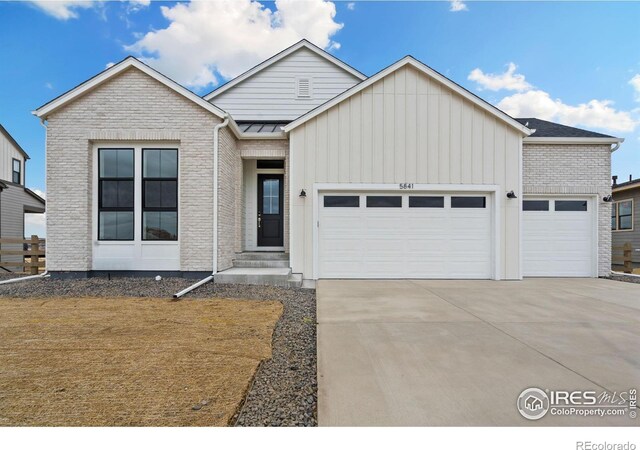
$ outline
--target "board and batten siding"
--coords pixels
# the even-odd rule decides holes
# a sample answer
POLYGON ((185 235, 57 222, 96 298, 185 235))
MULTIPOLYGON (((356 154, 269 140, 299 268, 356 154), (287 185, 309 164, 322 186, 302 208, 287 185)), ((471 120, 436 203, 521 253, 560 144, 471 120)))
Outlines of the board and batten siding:
POLYGON ((210 102, 227 112, 237 121, 255 120, 268 121, 290 121, 338 95, 359 82, 358 78, 324 58, 305 48, 301 49, 267 67, 226 91, 212 98, 210 102), (312 94, 310 98, 296 98, 296 81, 297 77, 309 77, 312 81, 312 94))
MULTIPOLYGON (((404 66, 291 131, 291 181, 292 193, 305 189, 311 193, 314 183, 393 183, 448 184, 492 184, 501 186, 496 195, 501 195, 501 272, 498 276, 504 279, 520 279, 520 227, 522 138, 521 133, 435 80, 411 67, 404 66), (505 193, 514 190, 519 200, 506 201, 505 193)), ((313 278, 313 197, 304 198, 292 194, 291 241, 291 261, 293 272, 302 273, 305 278, 313 278)))
POLYGON ((0 132, 0 180, 12 182, 12 160, 15 159, 19 160, 21 164, 21 184, 24 184, 25 160, 23 155, 13 144, 10 140, 5 137, 3 133, 0 132))

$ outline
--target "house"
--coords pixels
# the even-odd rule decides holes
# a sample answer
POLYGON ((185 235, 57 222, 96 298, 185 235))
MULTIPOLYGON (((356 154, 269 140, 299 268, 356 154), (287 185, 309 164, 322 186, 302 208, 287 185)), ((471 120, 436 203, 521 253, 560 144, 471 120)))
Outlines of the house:
POLYGON ((34 111, 47 126, 48 270, 55 276, 88 276, 107 273, 170 274, 195 277, 216 273, 215 281, 293 283, 324 278, 439 278, 517 280, 527 276, 566 277, 596 277, 610 274, 610 204, 602 199, 610 194, 610 156, 624 140, 532 118, 515 119, 409 55, 369 78, 304 39, 201 98, 131 56, 34 111))
MULTIPOLYGON (((30 159, 28 155, 0 123, 0 238, 25 238, 24 213, 45 213, 45 201, 34 192, 25 187, 25 177, 26 161, 30 159)), ((20 267, 8 264, 4 265, 2 263, 21 262, 22 256, 16 255, 0 254, 0 271, 15 271, 20 267)), ((21 244, 4 243, 0 245, 0 250, 13 251, 23 249, 21 244)))
POLYGON ((632 266, 636 269, 640 267, 640 179, 633 179, 631 175, 627 182, 617 183, 618 177, 614 175, 613 180, 612 193, 613 201, 611 215, 612 245, 613 252, 612 257, 617 271, 623 268, 618 264, 623 261, 623 254, 620 249, 627 243, 630 243, 632 248, 632 266))

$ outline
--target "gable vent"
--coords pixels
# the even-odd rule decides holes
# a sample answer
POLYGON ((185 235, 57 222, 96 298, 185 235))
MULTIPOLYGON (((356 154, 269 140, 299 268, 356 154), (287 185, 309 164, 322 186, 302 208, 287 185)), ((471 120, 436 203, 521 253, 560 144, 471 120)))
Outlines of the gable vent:
POLYGON ((312 93, 312 82, 310 78, 305 77, 303 78, 296 78, 296 96, 299 98, 310 98, 312 93))

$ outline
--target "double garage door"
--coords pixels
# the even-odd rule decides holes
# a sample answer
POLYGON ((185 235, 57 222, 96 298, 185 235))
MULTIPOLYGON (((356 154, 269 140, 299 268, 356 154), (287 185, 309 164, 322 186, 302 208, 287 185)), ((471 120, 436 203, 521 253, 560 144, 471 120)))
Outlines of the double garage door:
MULTIPOLYGON (((488 194, 448 193, 385 193, 371 192, 353 193, 324 193, 319 196, 318 278, 387 278, 484 279, 493 278, 494 243, 492 195, 488 194)), ((523 204, 523 276, 580 277, 594 276, 595 242, 594 208, 590 199, 553 197, 535 198, 524 197, 523 204)))
POLYGON ((330 194, 320 195, 319 260, 319 278, 451 278, 484 279, 492 277, 492 215, 489 195, 447 194, 386 194, 378 193, 330 194))

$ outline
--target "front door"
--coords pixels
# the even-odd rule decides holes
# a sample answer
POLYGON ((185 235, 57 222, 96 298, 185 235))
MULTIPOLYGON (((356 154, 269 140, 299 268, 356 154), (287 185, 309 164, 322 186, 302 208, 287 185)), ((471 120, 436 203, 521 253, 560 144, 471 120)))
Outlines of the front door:
POLYGON ((283 246, 283 226, 284 222, 283 205, 283 175, 262 174, 258 174, 258 237, 257 241, 259 247, 279 247, 283 246))

